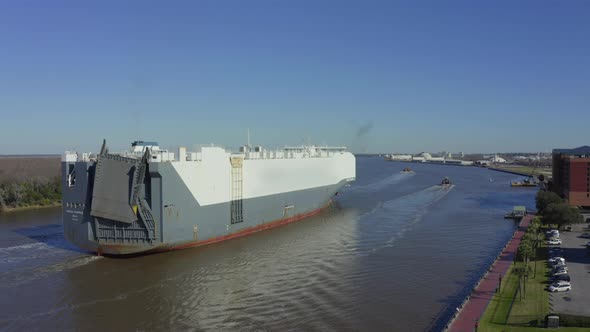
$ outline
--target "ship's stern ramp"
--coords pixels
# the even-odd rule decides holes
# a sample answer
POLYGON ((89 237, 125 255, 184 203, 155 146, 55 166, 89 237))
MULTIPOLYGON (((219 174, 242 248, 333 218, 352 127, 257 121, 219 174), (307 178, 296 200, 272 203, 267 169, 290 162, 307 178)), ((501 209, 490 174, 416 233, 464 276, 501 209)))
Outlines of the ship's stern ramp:
POLYGON ((94 220, 94 233, 99 246, 105 245, 105 252, 120 248, 119 254, 146 250, 146 246, 153 247, 158 244, 157 222, 146 199, 146 178, 149 156, 149 150, 146 149, 145 153, 141 159, 131 158, 113 154, 108 154, 104 146, 97 160, 94 179, 90 215, 94 220))

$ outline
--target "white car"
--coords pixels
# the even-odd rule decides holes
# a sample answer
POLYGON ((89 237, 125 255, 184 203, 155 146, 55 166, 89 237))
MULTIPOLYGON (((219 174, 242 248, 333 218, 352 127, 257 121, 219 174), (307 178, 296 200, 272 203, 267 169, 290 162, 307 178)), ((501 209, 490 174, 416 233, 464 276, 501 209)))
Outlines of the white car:
POLYGON ((559 269, 557 270, 556 270, 551 273, 553 275, 551 276, 567 275, 568 273, 569 272, 565 269, 559 269))
POLYGON ((550 285, 548 289, 550 292, 554 292, 567 291, 571 290, 571 284, 568 282, 562 281, 558 281, 560 282, 556 282, 550 285))
POLYGON ((564 264, 559 264, 561 265, 557 265, 553 267, 552 268, 552 272, 556 272, 562 270, 567 272, 568 270, 567 266, 564 264))
POLYGON ((558 259, 560 260, 549 261, 548 264, 550 266, 561 265, 565 265, 566 263, 567 262, 563 259, 558 259))
POLYGON ((547 241, 547 244, 550 245, 561 245, 562 243, 563 242, 559 239, 554 239, 547 241))
POLYGON ((552 267, 558 266, 561 265, 566 265, 566 264, 565 260, 557 260, 555 261, 549 262, 548 265, 552 267))
POLYGON ((562 257, 551 257, 553 258, 549 258, 548 261, 549 263, 564 262, 565 262, 565 259, 562 257))

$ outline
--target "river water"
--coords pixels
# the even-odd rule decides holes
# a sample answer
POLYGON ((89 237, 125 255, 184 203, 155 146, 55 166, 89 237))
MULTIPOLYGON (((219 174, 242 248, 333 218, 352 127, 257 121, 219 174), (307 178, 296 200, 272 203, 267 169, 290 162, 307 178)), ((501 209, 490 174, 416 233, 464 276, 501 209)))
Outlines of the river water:
POLYGON ((147 330, 331 331, 386 330, 409 331, 440 330, 513 233, 516 225, 502 216, 515 205, 534 207, 535 190, 509 187, 509 182, 517 176, 479 168, 387 162, 379 158, 357 158, 357 181, 340 192, 334 205, 320 214, 297 223, 211 246, 125 259, 97 257, 80 251, 63 240, 60 209, 52 209, 0 215, 0 330, 28 331, 41 330, 147 330), (446 175, 455 183, 450 189, 436 186, 446 175), (416 174, 400 174, 401 169, 410 166, 416 174))

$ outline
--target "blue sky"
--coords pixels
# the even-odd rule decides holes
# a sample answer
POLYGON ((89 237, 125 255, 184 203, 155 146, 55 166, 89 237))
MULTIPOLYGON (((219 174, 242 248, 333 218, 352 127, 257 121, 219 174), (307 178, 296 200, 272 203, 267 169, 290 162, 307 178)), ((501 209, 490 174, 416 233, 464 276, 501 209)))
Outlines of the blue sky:
POLYGON ((547 151, 556 147, 574 147, 590 143, 590 1, 278 1, 5 1, 0 2, 0 154, 25 153, 59 153, 67 149, 98 151, 102 138, 107 138, 113 149, 124 149, 133 139, 158 140, 165 146, 215 143, 234 148, 246 141, 246 128, 250 128, 253 143, 269 146, 300 144, 305 140, 320 144, 346 145, 354 151, 377 152, 462 151, 466 152, 547 151))

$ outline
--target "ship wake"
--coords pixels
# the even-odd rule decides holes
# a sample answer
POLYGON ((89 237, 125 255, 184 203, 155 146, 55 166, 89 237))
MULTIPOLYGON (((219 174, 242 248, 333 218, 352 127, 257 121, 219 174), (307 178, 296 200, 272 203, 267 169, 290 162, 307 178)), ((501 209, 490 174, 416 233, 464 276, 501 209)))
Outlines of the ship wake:
POLYGON ((363 256, 369 255, 383 249, 391 246, 416 224, 424 218, 431 210, 434 204, 450 193, 454 189, 454 184, 446 187, 435 185, 414 193, 409 194, 386 202, 379 202, 377 206, 370 211, 362 215, 360 219, 361 224, 359 226, 361 230, 368 229, 360 233, 366 233, 365 238, 358 242, 364 247, 358 252, 363 256))
POLYGON ((384 178, 377 182, 371 183, 364 185, 351 187, 350 191, 367 192, 371 192, 378 191, 399 183, 410 178, 416 174, 414 173, 397 173, 384 178))
POLYGON ((80 267, 91 263, 103 257, 98 256, 83 256, 73 257, 63 260, 63 256, 54 260, 50 260, 47 265, 37 266, 32 267, 28 266, 17 269, 13 269, 4 273, 0 273, 0 288, 9 288, 28 283, 36 280, 45 278, 51 275, 80 267))

